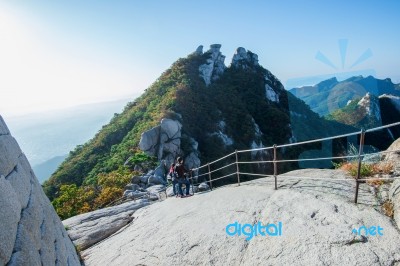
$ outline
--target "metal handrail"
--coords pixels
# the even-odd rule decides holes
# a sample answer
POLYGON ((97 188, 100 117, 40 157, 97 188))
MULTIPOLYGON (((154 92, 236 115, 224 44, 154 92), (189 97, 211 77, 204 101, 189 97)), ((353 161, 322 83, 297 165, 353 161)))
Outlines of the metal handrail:
POLYGON ((360 132, 354 132, 352 133, 345 134, 341 135, 337 135, 337 136, 323 138, 311 140, 300 142, 285 144, 276 146, 278 147, 276 148, 281 148, 285 147, 301 145, 310 143, 319 142, 323 141, 328 140, 345 137, 356 135, 360 134, 360 132))
POLYGON ((390 124, 375 128, 369 129, 365 131, 366 133, 376 131, 387 128, 392 127, 398 125, 400 125, 400 122, 398 122, 390 124))
POLYGON ((266 147, 251 149, 243 150, 239 150, 236 152, 240 153, 247 152, 251 151, 251 152, 255 151, 266 150, 273 149, 273 146, 269 146, 271 147, 266 147))
MULTIPOLYGON (((208 175, 209 179, 207 182, 209 182, 211 186, 213 182, 236 174, 238 178, 238 185, 240 185, 240 174, 244 175, 248 175, 268 177, 275 177, 275 189, 277 189, 277 163, 291 162, 324 160, 341 159, 358 158, 358 168, 356 180, 356 190, 355 203, 357 203, 358 187, 360 183, 369 180, 392 180, 398 178, 368 178, 370 179, 360 178, 360 169, 362 158, 368 155, 391 153, 400 151, 400 150, 375 152, 377 153, 364 154, 363 150, 364 142, 364 137, 366 133, 375 131, 395 126, 400 125, 400 121, 392 124, 366 130, 361 130, 361 132, 356 132, 323 138, 299 142, 260 148, 236 151, 204 165, 191 169, 195 171, 208 166, 208 172, 201 175, 197 175, 197 177, 208 175), (359 155, 353 155, 330 157, 309 158, 303 159, 277 160, 277 148, 281 148, 300 145, 346 137, 353 136, 356 135, 360 135, 359 155), (251 152, 263 150, 269 150, 274 149, 274 159, 269 161, 258 161, 242 162, 238 160, 238 153, 251 152), (261 163, 274 163, 274 175, 239 172, 239 164, 258 164, 261 163), (236 161, 217 169, 211 171, 210 166, 215 163, 234 155, 236 155, 236 161), (236 172, 216 178, 211 178, 211 174, 236 164, 236 172)), ((307 179, 320 180, 328 180, 325 178, 310 178, 304 177, 282 176, 280 177, 287 178, 307 179)), ((332 179, 332 181, 350 181, 354 180, 350 178, 348 179, 332 179)))

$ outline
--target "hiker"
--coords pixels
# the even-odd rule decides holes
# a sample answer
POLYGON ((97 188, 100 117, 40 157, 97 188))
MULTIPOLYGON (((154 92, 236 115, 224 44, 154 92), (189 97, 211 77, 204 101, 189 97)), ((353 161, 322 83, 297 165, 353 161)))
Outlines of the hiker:
POLYGON ((175 166, 175 171, 177 175, 178 187, 178 192, 180 197, 190 196, 189 189, 190 191, 190 181, 185 177, 185 173, 188 172, 185 168, 184 166, 183 159, 180 157, 177 158, 177 163, 175 166), (186 193, 184 196, 182 189, 182 184, 185 184, 186 188, 186 193))
POLYGON ((176 196, 177 195, 176 186, 178 184, 177 175, 175 171, 175 163, 172 163, 170 167, 168 175, 168 179, 172 181, 173 191, 174 196, 176 196))

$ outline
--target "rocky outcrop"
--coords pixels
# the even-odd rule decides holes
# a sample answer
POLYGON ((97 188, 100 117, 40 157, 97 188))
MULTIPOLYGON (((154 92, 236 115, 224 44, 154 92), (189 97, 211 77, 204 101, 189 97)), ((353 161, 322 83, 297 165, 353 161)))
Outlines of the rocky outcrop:
POLYGON ((196 49, 195 54, 198 55, 202 55, 203 53, 203 45, 201 45, 196 49))
POLYGON ((358 205, 353 203, 355 181, 341 170, 327 170, 310 169, 296 171, 279 176, 278 190, 274 190, 273 178, 264 178, 236 185, 227 186, 186 198, 172 198, 139 210, 134 213, 134 218, 129 225, 104 241, 84 251, 85 265, 127 265, 132 262, 143 265, 196 265, 201 264, 224 265, 394 265, 400 261, 400 234, 389 218, 375 209, 376 199, 367 184, 361 184, 358 205), (248 241, 246 235, 227 236, 226 226, 236 223, 255 225, 261 223, 282 224, 281 236, 262 236, 258 234, 248 241), (363 226, 370 227, 374 226, 383 228, 383 235, 359 234, 353 231, 363 226), (300 176, 316 178, 315 180, 291 178, 300 176))
POLYGON ((208 57, 206 63, 207 64, 200 65, 199 70, 200 75, 204 80, 205 83, 208 87, 211 83, 211 82, 219 78, 224 72, 226 68, 225 63, 224 65, 225 57, 220 51, 221 45, 219 44, 212 44, 211 46, 210 44, 210 49, 205 53, 208 57))
POLYGON ((180 122, 170 119, 162 119, 160 125, 142 133, 141 138, 139 144, 139 148, 148 154, 148 155, 155 156, 160 160, 165 157, 171 154, 175 158, 180 151, 181 137, 181 130, 182 126, 180 122))
MULTIPOLYGON (((200 166, 200 160, 197 154, 198 143, 194 139, 187 136, 183 136, 181 133, 182 127, 181 123, 175 120, 169 119, 162 119, 160 125, 142 133, 139 145, 139 148, 149 155, 157 157, 160 161, 164 161, 163 166, 156 169, 154 176, 158 176, 164 178, 168 170, 168 166, 175 162, 176 158, 184 152, 181 149, 182 137, 187 137, 190 147, 190 151, 185 151, 188 153, 184 159, 186 168, 189 169, 200 166), (162 170, 161 174, 157 169, 162 170)), ((162 184, 161 180, 157 180, 156 184, 162 184)), ((146 183, 154 183, 147 180, 146 183)))
POLYGON ((367 93, 357 104, 365 110, 365 115, 367 115, 373 118, 376 123, 377 126, 380 126, 382 123, 380 108, 379 102, 379 98, 370 94, 371 93, 367 93))
POLYGON ((238 68, 246 68, 250 65, 251 66, 257 66, 259 65, 258 60, 258 55, 250 51, 246 51, 246 49, 242 47, 238 47, 240 48, 237 48, 234 55, 232 59, 231 66, 238 68))
POLYGON ((396 175, 398 179, 394 180, 389 190, 389 199, 393 205, 393 217, 399 228, 400 228, 400 172, 400 139, 398 139, 386 150, 390 152, 384 155, 384 162, 389 163, 393 165, 393 172, 395 177, 396 175))
POLYGON ((117 206, 106 208, 83 214, 72 217, 63 221, 64 226, 67 228, 69 236, 79 250, 83 250, 91 246, 108 237, 132 221, 132 214, 137 210, 145 206, 149 205, 149 201, 145 199, 128 202, 117 206))
POLYGON ((383 98, 389 99, 390 99, 390 100, 397 110, 400 112, 400 98, 399 96, 395 96, 386 94, 382 94, 384 95, 379 96, 379 99, 385 99, 383 98))
POLYGON ((271 88, 272 87, 267 84, 265 86, 266 98, 271 101, 274 102, 279 103, 279 96, 275 91, 275 90, 271 88))
POLYGON ((219 131, 211 133, 207 134, 210 136, 215 136, 219 137, 225 146, 229 146, 233 144, 234 144, 234 140, 225 133, 226 129, 226 122, 222 120, 218 122, 217 130, 219 131))
POLYGON ((0 235, 0 265, 80 265, 79 259, 73 245, 60 220, 36 178, 27 159, 20 149, 16 141, 11 135, 4 121, 0 115, 0 222, 1 226, 0 235))

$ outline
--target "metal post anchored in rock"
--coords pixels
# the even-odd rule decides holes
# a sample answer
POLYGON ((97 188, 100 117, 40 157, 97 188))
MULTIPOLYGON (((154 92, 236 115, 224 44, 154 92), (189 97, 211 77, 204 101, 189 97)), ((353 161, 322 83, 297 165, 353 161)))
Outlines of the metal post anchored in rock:
POLYGON ((238 155, 237 150, 235 150, 236 164, 237 172, 238 186, 240 186, 240 177, 239 168, 238 159, 238 155))
POLYGON ((211 174, 210 166, 209 162, 207 165, 208 165, 208 171, 209 177, 210 189, 212 190, 211 174))
POLYGON ((360 182, 361 168, 363 155, 363 149, 365 137, 365 131, 366 130, 362 129, 360 135, 360 142, 358 158, 358 167, 356 179, 355 199, 355 203, 359 202, 358 201, 358 199, 359 185, 361 181, 360 182))
POLYGON ((274 167, 274 178, 275 186, 275 190, 277 190, 277 161, 276 163, 277 157, 277 145, 275 144, 273 145, 274 153, 273 163, 274 167))

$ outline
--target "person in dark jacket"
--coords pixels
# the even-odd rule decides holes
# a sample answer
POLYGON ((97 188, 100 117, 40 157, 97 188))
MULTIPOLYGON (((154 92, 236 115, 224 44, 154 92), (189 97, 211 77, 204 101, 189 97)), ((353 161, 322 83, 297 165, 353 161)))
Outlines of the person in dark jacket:
POLYGON ((190 181, 185 177, 185 173, 189 172, 189 171, 185 169, 183 160, 180 156, 179 158, 178 156, 177 163, 175 166, 175 171, 177 175, 178 187, 178 192, 181 197, 189 196, 191 194, 189 193, 190 187, 190 181), (182 184, 185 184, 186 188, 186 193, 184 196, 182 189, 182 184))

